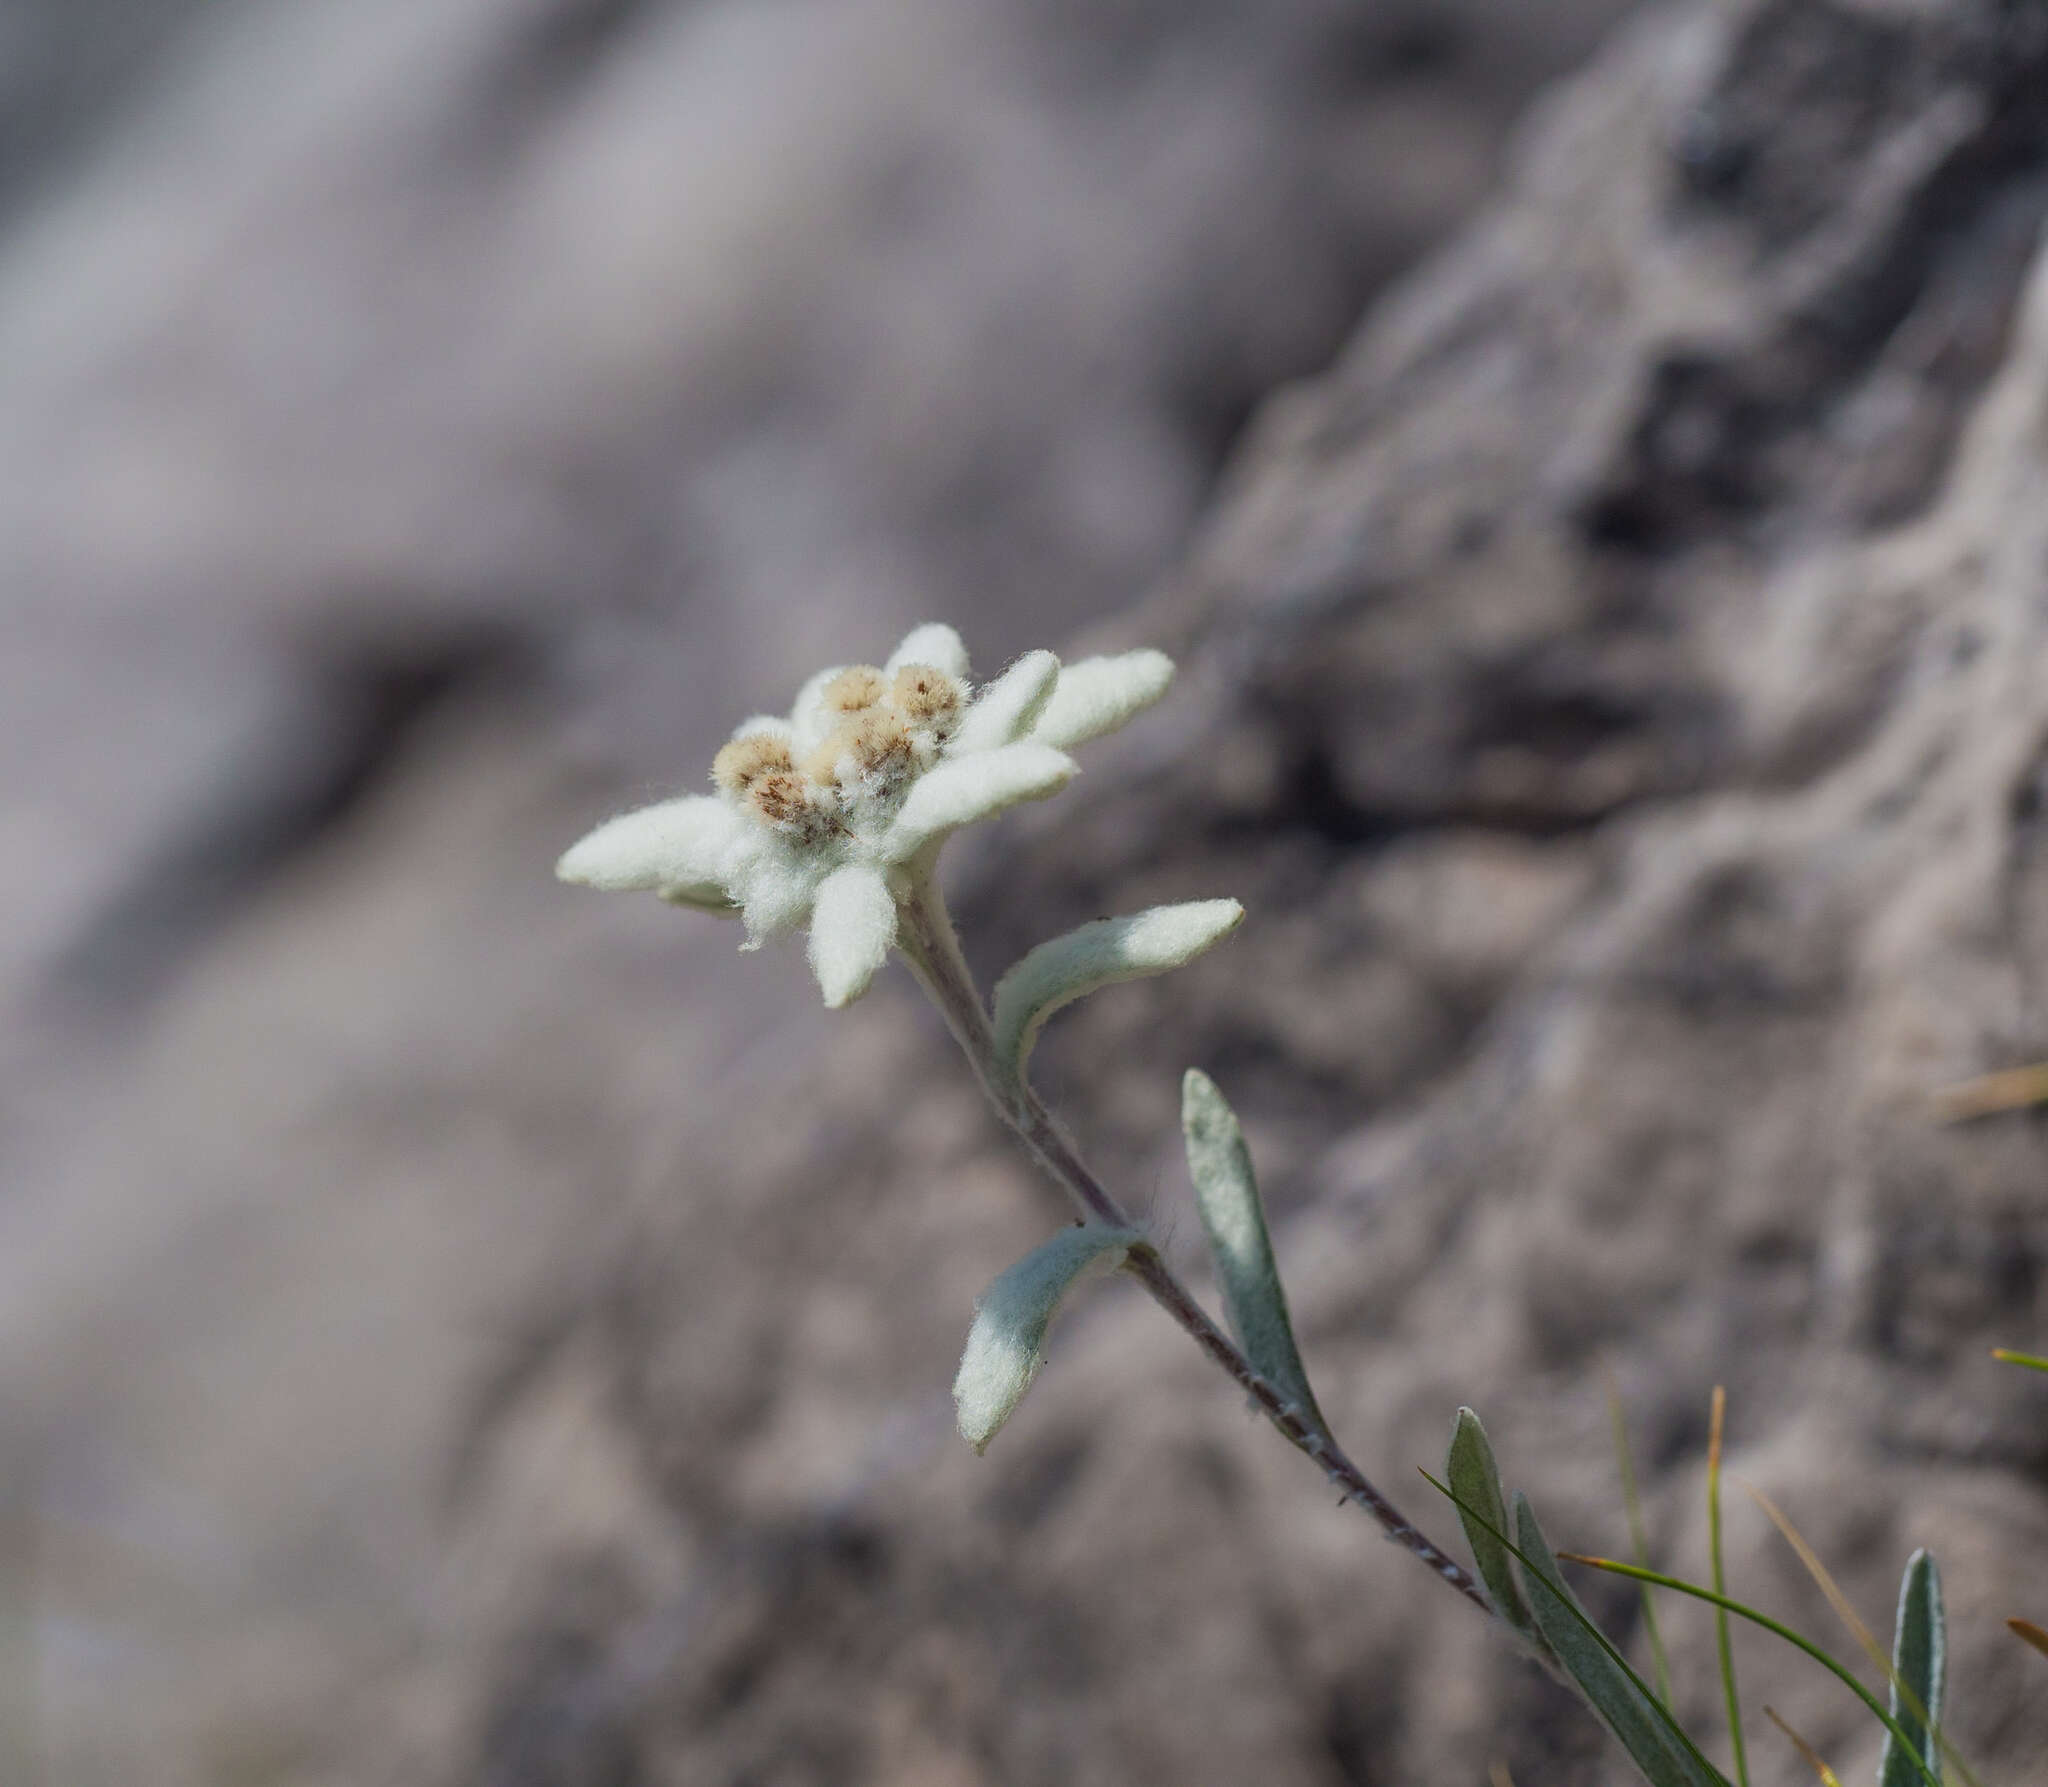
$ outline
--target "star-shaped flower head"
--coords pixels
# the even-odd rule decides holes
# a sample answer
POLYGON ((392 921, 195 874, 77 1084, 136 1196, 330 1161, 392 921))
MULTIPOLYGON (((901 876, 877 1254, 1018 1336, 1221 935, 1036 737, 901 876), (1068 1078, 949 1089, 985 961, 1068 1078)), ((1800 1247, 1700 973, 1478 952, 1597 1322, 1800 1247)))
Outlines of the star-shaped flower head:
POLYGON ((1066 749, 1114 730, 1161 697, 1174 674, 1170 659, 1151 650, 1061 664, 1051 652, 1031 651, 979 690, 970 685, 967 653, 953 628, 933 623, 911 631, 884 665, 832 667, 806 682, 788 719, 760 715, 743 723, 713 761, 714 795, 682 797, 627 813, 602 824, 567 852, 556 867, 560 878, 605 890, 648 890, 677 905, 743 918, 751 949, 773 934, 808 924, 810 959, 828 1006, 840 1007, 865 992, 896 938, 899 903, 927 882, 944 838, 961 826, 1061 790, 1077 771, 1066 749))

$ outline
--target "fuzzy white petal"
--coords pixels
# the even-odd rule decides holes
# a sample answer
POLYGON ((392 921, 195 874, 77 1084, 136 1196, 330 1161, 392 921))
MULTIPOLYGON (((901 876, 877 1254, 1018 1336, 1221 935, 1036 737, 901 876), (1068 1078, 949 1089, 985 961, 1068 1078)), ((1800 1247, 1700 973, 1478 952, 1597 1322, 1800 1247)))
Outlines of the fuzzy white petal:
POLYGON ((1022 742, 962 757, 948 757, 913 785, 879 851, 884 862, 905 862, 928 842, 963 825, 985 819, 1021 802, 1044 798, 1062 789, 1077 772, 1077 766, 1064 754, 1038 743, 1022 742))
POLYGON ((1065 1005, 1104 986, 1165 972, 1195 958, 1235 930, 1245 914, 1236 900, 1222 899, 1156 907, 1135 914, 1093 921, 1032 949, 1001 978, 995 991, 993 1019, 998 1059, 1019 1076, 1045 1020, 1065 1005))
POLYGON ((559 878, 607 891, 666 890, 704 890, 706 897, 723 889, 722 864, 742 821, 721 799, 694 795, 657 804, 615 817, 593 830, 563 855, 555 868, 559 878))
POLYGON ((828 867, 811 854, 797 849, 755 827, 749 827, 726 858, 725 871, 731 892, 741 906, 749 937, 742 948, 757 949, 764 939, 802 924, 828 867))
POLYGON ((968 654, 959 634, 951 627, 942 623, 929 623, 916 628, 905 637, 887 661, 885 673, 892 675, 907 664, 924 664, 937 668, 958 679, 966 680, 969 674, 968 654))
POLYGON ((780 716, 764 714, 758 714, 748 718, 735 728, 730 737, 735 740, 755 736, 768 736, 779 737, 787 742, 793 738, 793 728, 790 721, 780 716))
POLYGON ((1140 650, 1114 656, 1090 658, 1062 668, 1058 683, 1029 736, 1033 740, 1065 750, 1116 729, 1163 697, 1174 676, 1174 663, 1157 650, 1140 650))
POLYGON ((1030 651, 977 693, 948 748, 948 755, 986 750, 1024 738, 1039 718, 1061 675, 1059 660, 1050 651, 1030 651))
POLYGON ((818 887, 811 920, 808 955, 828 1008, 839 1009, 865 992, 884 960, 896 934, 897 908, 882 871, 870 865, 854 863, 834 871, 818 887))

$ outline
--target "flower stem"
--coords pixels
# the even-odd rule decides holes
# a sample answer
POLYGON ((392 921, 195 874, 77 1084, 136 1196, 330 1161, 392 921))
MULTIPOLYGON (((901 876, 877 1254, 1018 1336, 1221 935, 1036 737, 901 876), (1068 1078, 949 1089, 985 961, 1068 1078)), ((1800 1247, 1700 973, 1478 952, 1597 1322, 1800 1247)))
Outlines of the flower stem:
MULTIPOLYGON (((909 967, 968 1059, 988 1099, 1039 1165, 1067 1192, 1085 1220, 1128 1229, 1131 1220, 1095 1176, 1030 1087, 998 1062, 988 1012, 972 981, 944 902, 928 869, 919 864, 899 898, 899 946, 909 967)), ((1205 1312, 1150 1242, 1133 1245, 1124 1268, 1251 1400, 1288 1442, 1314 1462, 1345 1500, 1359 1502, 1379 1524, 1388 1539, 1406 1549, 1470 1602, 1491 1615, 1491 1602, 1467 1571, 1436 1545, 1383 1495, 1339 1446, 1332 1435, 1263 1376, 1205 1312)))

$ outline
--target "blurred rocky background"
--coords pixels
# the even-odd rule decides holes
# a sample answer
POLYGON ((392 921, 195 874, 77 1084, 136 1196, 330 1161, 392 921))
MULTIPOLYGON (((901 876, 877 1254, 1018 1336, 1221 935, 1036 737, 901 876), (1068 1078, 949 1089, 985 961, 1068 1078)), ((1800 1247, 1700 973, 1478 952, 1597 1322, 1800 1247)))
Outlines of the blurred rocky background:
MULTIPOLYGON (((819 1011, 797 950, 736 959, 727 927, 551 883, 553 854, 603 813, 694 781, 732 721, 924 617, 956 621, 988 669, 1025 644, 1152 641, 1183 658, 1182 686, 1060 800, 957 851, 955 896, 979 968, 1095 912, 1229 891, 1252 917, 1223 953, 1058 1019, 1040 1072, 1102 1167, 1198 1270, 1174 1130, 1179 1068, 1207 1066, 1247 1116, 1325 1408, 1391 1491, 1447 1527, 1415 1475, 1471 1401, 1562 1544, 1623 1544, 1605 1386, 1634 1423, 1655 1552, 1696 1572, 1707 1392, 1731 1388, 1731 1473, 1782 1501, 1879 1624, 1907 1549, 1932 1543, 1950 1572, 1959 1742, 2005 1784, 2048 1768, 2048 1693, 2002 1618, 2048 1615, 2048 1399, 1985 1353, 2048 1329, 2048 1125, 2027 1110, 1941 1125, 1938 1088, 2048 1053, 2048 0, 1692 0, 1620 18, 1619 0, 696 0, 9 0, 0 44, 0 1778, 67 1786, 1121 1783, 1596 1783, 1626 1778, 1591 1726, 1257 1426, 1157 1313, 1114 1287, 1075 1316, 1033 1398, 983 1461, 950 1436, 946 1387, 974 1293, 1062 1214, 991 1125, 899 975, 845 1015, 819 1011)), ((1746 1682, 1863 1779, 1874 1747, 1842 1696, 1745 1640, 1746 1682)), ((1728 1517, 1738 1587, 1823 1633, 1826 1607, 1739 1493, 1728 1517)), ((1684 1712, 1712 1730, 1711 1631, 1668 1607, 1684 1712)), ((1804 1778, 1759 1731, 1758 1782, 1804 1778)), ((1593 1597, 1640 1648, 1631 1598, 1593 1597)))

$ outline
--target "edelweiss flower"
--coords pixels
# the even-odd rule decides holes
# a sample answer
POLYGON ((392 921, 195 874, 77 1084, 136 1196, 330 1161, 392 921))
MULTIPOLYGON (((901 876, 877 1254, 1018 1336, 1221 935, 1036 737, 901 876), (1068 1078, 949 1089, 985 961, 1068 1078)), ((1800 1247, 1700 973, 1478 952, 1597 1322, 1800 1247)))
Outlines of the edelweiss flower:
POLYGON ((966 649, 951 627, 935 624, 914 629, 882 668, 860 665, 824 670, 804 685, 788 720, 760 715, 743 723, 713 761, 717 794, 673 799, 613 818, 572 847, 556 866, 560 878, 605 890, 652 890, 671 903, 744 918, 750 949, 771 935, 808 923, 810 960, 829 1007, 840 1007, 864 992, 896 939, 899 905, 927 883, 944 837, 961 826, 1060 790, 1077 771, 1065 749, 1114 730, 1162 696, 1174 666, 1159 652, 1140 651, 1062 666, 1051 652, 1030 652, 978 691, 970 689, 966 649))

